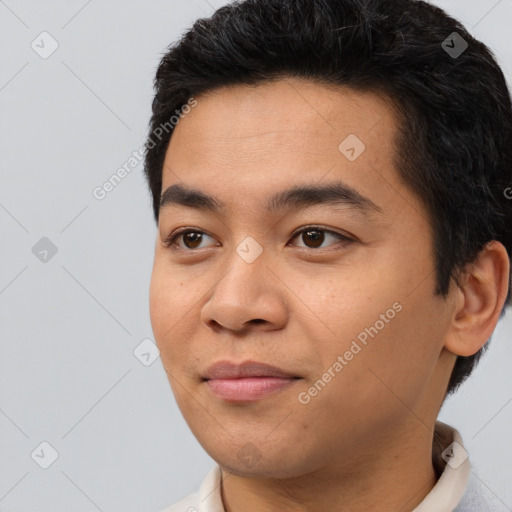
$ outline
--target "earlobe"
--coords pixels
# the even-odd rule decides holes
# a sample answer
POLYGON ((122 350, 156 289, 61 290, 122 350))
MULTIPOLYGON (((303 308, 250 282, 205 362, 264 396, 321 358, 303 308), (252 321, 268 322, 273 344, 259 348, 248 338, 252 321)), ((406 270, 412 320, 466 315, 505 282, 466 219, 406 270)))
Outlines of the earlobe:
POLYGON ((455 354, 462 356, 470 356, 478 352, 491 336, 496 326, 508 292, 510 262, 505 247, 500 242, 494 240, 485 245, 474 262, 467 265, 460 282, 454 291, 456 295, 451 325, 450 329, 446 336, 445 348, 455 354))

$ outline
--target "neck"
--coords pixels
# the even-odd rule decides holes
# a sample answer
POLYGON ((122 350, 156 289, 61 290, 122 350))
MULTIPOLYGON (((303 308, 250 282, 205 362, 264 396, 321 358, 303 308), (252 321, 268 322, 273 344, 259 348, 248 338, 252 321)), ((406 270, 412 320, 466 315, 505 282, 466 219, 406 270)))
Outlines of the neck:
POLYGON ((222 481, 221 492, 226 512, 258 512, 262 510, 269 512, 324 512, 328 510, 335 512, 355 512, 371 510, 409 512, 417 506, 434 487, 437 477, 432 461, 433 430, 416 421, 415 429, 410 424, 392 438, 379 437, 364 450, 366 455, 354 454, 337 458, 343 460, 329 461, 316 471, 305 473, 293 478, 269 478, 265 475, 242 476, 222 470, 222 481))

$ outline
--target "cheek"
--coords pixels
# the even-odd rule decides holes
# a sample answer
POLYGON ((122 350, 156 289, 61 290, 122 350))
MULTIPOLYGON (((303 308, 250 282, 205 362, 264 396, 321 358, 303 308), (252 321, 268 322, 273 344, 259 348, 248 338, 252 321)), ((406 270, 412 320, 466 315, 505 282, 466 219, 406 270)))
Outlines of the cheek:
POLYGON ((150 320, 156 344, 160 351, 160 355, 164 368, 173 374, 186 372, 193 354, 193 347, 191 341, 193 330, 197 328, 197 311, 196 307, 200 298, 197 294, 197 287, 187 290, 186 281, 177 271, 169 271, 162 263, 156 262, 154 266, 150 282, 149 297, 150 320))
POLYGON ((397 274, 396 269, 383 268, 382 262, 380 267, 376 265, 366 269, 344 268, 336 270, 328 278, 320 281, 311 279, 302 281, 301 298, 308 297, 306 303, 315 314, 310 313, 301 320, 303 329, 307 330, 309 339, 315 340, 314 349, 320 360, 324 371, 331 367, 339 356, 344 356, 351 371, 344 371, 355 381, 361 378, 368 379, 369 367, 388 367, 396 370, 396 363, 410 356, 412 333, 416 330, 417 322, 409 310, 402 273, 397 274))
POLYGON ((165 285, 157 266, 155 265, 152 272, 149 293, 149 301, 150 319, 154 334, 156 338, 157 344, 161 341, 161 336, 162 324, 164 323, 165 319, 164 311, 168 308, 170 298, 166 292, 165 294, 165 285))
POLYGON ((166 261, 165 254, 156 254, 151 276, 149 294, 149 300, 151 319, 158 325, 166 323, 171 324, 173 320, 182 317, 189 308, 187 302, 191 295, 187 290, 185 285, 187 281, 180 270, 176 268, 172 268, 170 264, 166 261))
POLYGON ((178 281, 175 276, 163 270, 162 265, 155 263, 151 277, 149 293, 149 301, 150 317, 151 323, 157 344, 162 351, 172 338, 179 326, 179 321, 186 313, 186 304, 184 304, 184 296, 180 290, 183 284, 178 281))
MULTIPOLYGON (((301 280, 299 291, 296 295, 298 310, 304 310, 303 321, 307 321, 312 339, 319 338, 325 340, 326 350, 330 344, 333 350, 337 351, 343 348, 347 341, 349 344, 352 338, 379 319, 379 315, 391 307, 396 300, 396 295, 386 282, 376 276, 353 269, 342 268, 331 272, 324 278, 315 277, 301 280)), ((297 282, 296 278, 290 278, 290 282, 297 282)))

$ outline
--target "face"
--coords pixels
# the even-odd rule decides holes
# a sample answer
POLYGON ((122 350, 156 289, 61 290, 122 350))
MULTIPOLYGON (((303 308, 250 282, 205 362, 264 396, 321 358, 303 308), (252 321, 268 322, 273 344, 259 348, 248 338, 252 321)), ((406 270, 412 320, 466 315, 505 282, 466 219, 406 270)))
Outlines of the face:
POLYGON ((432 233, 426 212, 416 197, 401 183, 392 161, 397 123, 389 102, 380 96, 289 78, 252 87, 231 86, 197 97, 197 105, 179 121, 169 145, 162 173, 164 202, 160 212, 150 293, 150 314, 154 334, 177 404, 196 438, 215 461, 237 475, 293 477, 367 457, 385 442, 392 443, 401 429, 433 424, 449 376, 441 362, 450 311, 445 301, 434 295, 432 233), (207 373, 214 363, 227 361, 237 365, 250 361, 274 366, 292 378, 254 376, 237 380, 207 373), (209 198, 183 193, 191 188, 209 198))

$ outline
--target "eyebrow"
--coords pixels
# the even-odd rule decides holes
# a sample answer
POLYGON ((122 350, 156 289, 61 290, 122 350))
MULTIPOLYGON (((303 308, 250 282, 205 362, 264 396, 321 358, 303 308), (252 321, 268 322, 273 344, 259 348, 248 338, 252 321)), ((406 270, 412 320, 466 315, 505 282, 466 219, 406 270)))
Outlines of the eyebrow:
MULTIPOLYGON (((297 186, 276 193, 267 199, 265 206, 268 213, 288 209, 297 209, 310 207, 318 205, 348 205, 364 213, 382 213, 382 209, 369 198, 363 195, 355 189, 341 181, 320 186, 315 184, 297 186)), ((180 184, 175 184, 168 187, 160 197, 160 208, 172 205, 179 205, 209 212, 216 212, 226 209, 226 203, 197 189, 186 187, 180 184)))

